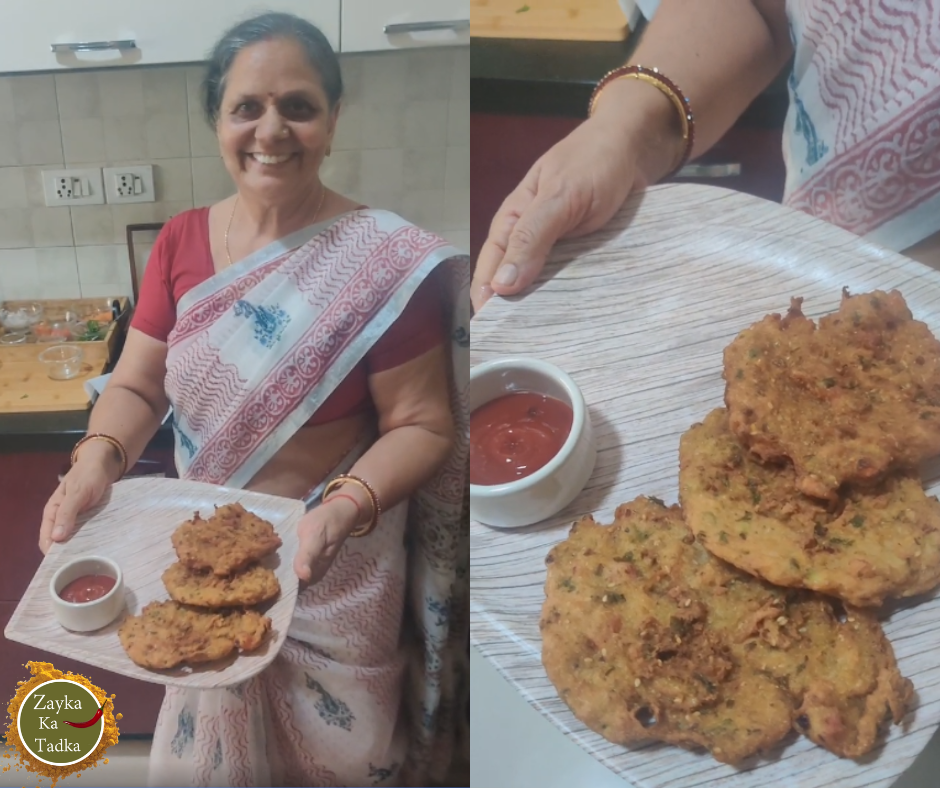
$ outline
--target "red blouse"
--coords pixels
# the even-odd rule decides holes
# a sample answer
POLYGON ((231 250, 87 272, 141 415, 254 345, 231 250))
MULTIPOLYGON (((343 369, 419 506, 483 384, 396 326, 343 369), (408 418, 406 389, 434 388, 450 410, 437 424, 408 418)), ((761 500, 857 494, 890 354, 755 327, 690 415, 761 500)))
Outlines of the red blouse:
MULTIPOLYGON (((158 237, 148 260, 131 326, 164 343, 176 322, 177 304, 186 293, 215 274, 210 248, 208 226, 208 207, 182 212, 165 224, 158 237)), ((421 284, 400 316, 337 387, 308 422, 310 427, 371 410, 373 404, 367 383, 370 374, 399 366, 427 352, 443 342, 444 334, 436 277, 433 273, 421 284)))

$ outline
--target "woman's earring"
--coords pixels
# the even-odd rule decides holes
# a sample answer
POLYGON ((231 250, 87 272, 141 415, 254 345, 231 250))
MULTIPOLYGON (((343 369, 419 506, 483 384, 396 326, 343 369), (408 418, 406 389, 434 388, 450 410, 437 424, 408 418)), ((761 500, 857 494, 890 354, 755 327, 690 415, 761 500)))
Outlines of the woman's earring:
POLYGON ((331 145, 328 145, 325 155, 328 157, 331 155, 331 145))

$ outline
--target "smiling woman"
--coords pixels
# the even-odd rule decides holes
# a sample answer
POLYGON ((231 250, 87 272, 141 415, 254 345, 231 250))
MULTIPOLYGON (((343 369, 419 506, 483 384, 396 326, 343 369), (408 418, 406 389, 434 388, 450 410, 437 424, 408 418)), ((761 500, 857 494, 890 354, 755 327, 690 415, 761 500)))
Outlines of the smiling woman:
POLYGON ((180 478, 304 499, 311 507, 299 525, 299 546, 293 566, 302 587, 285 646, 270 667, 244 685, 208 693, 169 688, 154 735, 149 782, 156 785, 364 785, 383 780, 418 785, 445 774, 455 732, 466 726, 468 689, 456 666, 467 663, 467 579, 466 514, 469 260, 447 242, 386 211, 371 210, 325 187, 319 176, 340 119, 343 87, 339 64, 324 35, 308 21, 274 12, 242 22, 223 36, 211 55, 203 90, 204 111, 216 134, 237 194, 214 205, 181 213, 165 225, 150 256, 123 355, 90 418, 90 438, 74 454, 74 465, 46 506, 40 539, 43 549, 73 532, 77 514, 96 504, 121 471, 123 458, 132 466, 171 405, 180 478), (410 627, 425 642, 412 645, 402 635, 407 588, 411 589, 410 627), (406 664, 409 653, 424 655, 416 666, 406 664))

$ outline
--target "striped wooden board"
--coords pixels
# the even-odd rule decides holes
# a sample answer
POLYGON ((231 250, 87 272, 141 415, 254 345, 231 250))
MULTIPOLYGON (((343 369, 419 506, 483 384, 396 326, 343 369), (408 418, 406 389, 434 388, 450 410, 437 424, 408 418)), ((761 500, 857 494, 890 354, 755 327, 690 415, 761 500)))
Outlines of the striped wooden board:
MULTIPOLYGON (((693 185, 664 185, 632 199, 608 227, 592 236, 559 244, 536 291, 522 298, 491 301, 472 322, 472 365, 503 355, 526 354, 552 361, 570 373, 583 390, 598 437, 597 467, 584 492, 560 515, 530 528, 502 531, 471 522, 471 632, 473 642, 527 700, 581 746, 637 788, 833 788, 889 787, 924 747, 940 721, 940 602, 935 594, 885 611, 885 629, 893 644, 902 673, 912 679, 918 695, 917 706, 900 727, 893 726, 885 743, 860 762, 839 758, 802 737, 790 741, 757 764, 739 771, 702 754, 652 742, 629 748, 611 744, 582 725, 558 697, 541 666, 538 621, 543 598, 544 558, 551 547, 566 537, 571 521, 588 512, 609 523, 616 505, 647 493, 671 503, 677 501, 678 441, 684 431, 723 401, 722 350, 741 330, 771 312, 785 312, 791 296, 805 296, 804 312, 814 318, 837 308, 843 285, 854 291, 900 288, 915 315, 940 336, 940 273, 869 244, 840 229, 775 204, 719 188, 693 185)), ((930 493, 940 493, 940 473, 935 467, 925 475, 930 493)))
POLYGON ((41 564, 3 632, 8 639, 33 646, 127 676, 151 682, 198 689, 210 689, 242 682, 264 669, 275 658, 286 637, 298 593, 298 581, 291 565, 297 548, 296 524, 305 511, 301 501, 177 479, 145 478, 117 482, 104 502, 86 515, 79 531, 66 544, 54 545, 41 564), (272 523, 283 542, 270 564, 281 584, 281 595, 271 606, 259 608, 272 619, 272 634, 259 650, 207 666, 155 672, 138 666, 127 657, 116 634, 121 620, 93 633, 74 633, 62 628, 54 618, 49 599, 49 584, 56 570, 69 559, 94 553, 114 559, 123 571, 128 612, 137 615, 146 603, 169 599, 160 575, 177 559, 170 540, 172 532, 197 511, 207 518, 215 506, 235 502, 272 523))

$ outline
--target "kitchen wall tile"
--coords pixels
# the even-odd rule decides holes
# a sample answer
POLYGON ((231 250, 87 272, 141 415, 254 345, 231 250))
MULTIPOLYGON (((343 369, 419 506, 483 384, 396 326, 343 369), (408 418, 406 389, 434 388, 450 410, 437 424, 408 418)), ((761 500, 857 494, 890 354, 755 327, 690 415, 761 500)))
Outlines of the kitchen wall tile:
POLYGON ((62 119, 61 127, 65 161, 68 165, 108 160, 107 154, 103 120, 99 118, 80 118, 78 119, 62 119))
POLYGON ((203 206, 212 204, 231 195, 235 192, 235 186, 220 157, 213 158, 192 158, 193 188, 193 198, 195 206, 203 206))
POLYGON ((469 254, 470 244, 470 230, 442 230, 439 234, 465 254, 469 254))
POLYGON ((25 208, 7 208, 0 211, 0 249, 12 249, 29 248, 33 246, 31 209, 25 208))
POLYGON ((405 150, 404 155, 404 163, 403 182, 406 190, 417 189, 443 189, 446 167, 446 148, 440 147, 421 150, 405 150))
POLYGON ((113 294, 129 294, 131 289, 131 280, 128 251, 126 245, 112 244, 108 245, 81 247, 76 250, 79 279, 84 293, 85 287, 89 285, 108 285, 120 283, 123 289, 113 294))
POLYGON ((447 132, 448 102, 444 100, 417 100, 411 102, 406 106, 404 114, 404 147, 408 149, 415 149, 420 150, 428 148, 442 147, 446 144, 447 132))
POLYGON ((97 118, 102 118, 98 73, 92 71, 75 73, 55 74, 55 80, 59 117, 63 120, 71 120, 97 118))
POLYGON ((107 161, 123 161, 146 158, 148 154, 146 127, 146 119, 142 116, 128 116, 115 123, 114 119, 106 118, 104 125, 104 134, 106 157, 107 161))
POLYGON ((417 189, 409 189, 403 193, 396 208, 397 212, 405 219, 425 229, 436 231, 442 224, 443 217, 444 191, 440 189, 421 190, 417 189))
POLYGON ((171 202, 118 204, 111 207, 114 234, 112 238, 112 243, 126 245, 126 227, 130 224, 141 224, 165 222, 175 215, 193 207, 192 201, 175 201, 171 202))
POLYGON ((358 103, 362 101, 363 67, 364 56, 352 54, 339 56, 344 86, 344 103, 358 103))
POLYGON ((341 106, 337 127, 332 146, 333 150, 350 150, 362 148, 363 130, 365 110, 362 104, 344 100, 341 106))
POLYGON ((462 189, 445 190, 443 223, 441 229, 468 229, 470 221, 470 186, 462 189))
POLYGON ((13 300, 39 298, 42 294, 37 267, 37 249, 23 249, 17 250, 1 249, 0 254, 0 291, 4 300, 13 300))
POLYGON ((54 164, 61 165, 63 161, 63 153, 61 132, 58 120, 44 120, 40 121, 26 121, 19 123, 17 131, 19 152, 19 163, 26 165, 43 164, 54 164))
POLYGON ((405 140, 404 131, 407 108, 403 104, 385 105, 365 104, 362 110, 361 148, 366 149, 386 149, 403 148, 405 140))
POLYGON ((212 156, 220 157, 220 150, 216 134, 209 126, 202 113, 190 113, 188 116, 191 156, 195 158, 212 156))
POLYGON ((360 187, 361 167, 361 152, 353 150, 346 151, 342 150, 334 150, 331 156, 325 159, 320 170, 320 176, 323 183, 332 190, 345 194, 356 191, 360 187))
POLYGON ((453 74, 453 55, 452 50, 441 48, 437 49, 414 50, 407 52, 407 77, 405 85, 405 101, 442 99, 446 101, 450 97, 453 74))
POLYGON ((5 166, 16 166, 22 163, 19 152, 18 135, 17 127, 15 123, 11 121, 9 122, 0 122, 0 167, 5 166))
POLYGON ((76 298, 82 295, 80 288, 75 249, 70 247, 35 249, 36 261, 36 275, 40 289, 37 295, 43 298, 76 298))
POLYGON ((15 208, 24 208, 29 206, 25 174, 26 168, 10 167, 1 167, 0 172, 0 209, 15 208))
POLYGON ((454 57, 452 67, 452 78, 450 94, 451 101, 465 101, 469 102, 470 96, 470 47, 462 47, 454 50, 454 57))
POLYGON ((373 209, 379 209, 397 212, 400 210, 404 197, 404 191, 393 191, 381 189, 371 191, 364 190, 360 192, 356 192, 349 196, 358 203, 373 209))
POLYGON ((102 115, 106 118, 118 118, 123 121, 132 118, 141 118, 145 115, 143 81, 144 71, 139 69, 105 69, 97 73, 102 115))
POLYGON ((12 98, 15 111, 15 118, 17 122, 59 120, 54 76, 50 74, 39 74, 37 75, 21 75, 13 79, 12 86, 12 98))
POLYGON ((368 106, 390 106, 403 105, 405 98, 405 83, 407 76, 407 57, 400 52, 364 54, 362 65, 362 93, 363 103, 368 106))
POLYGON ((33 246, 38 247, 49 247, 72 246, 74 242, 70 208, 57 206, 55 207, 31 208, 30 213, 33 246))
POLYGON ((361 154, 360 175, 361 189, 366 192, 400 192, 404 185, 403 171, 404 165, 404 150, 363 150, 361 154))
POLYGON ((185 79, 188 110, 189 114, 195 114, 202 115, 201 88, 201 82, 206 69, 203 65, 195 65, 184 68, 185 79))
POLYGON ((73 228, 75 246, 85 246, 107 244, 112 243, 115 235, 112 211, 112 205, 99 205, 77 206, 70 208, 73 228))
POLYGON ((470 147, 449 147, 446 152, 446 163, 445 188, 450 190, 470 187, 470 147))
POLYGON ((16 114, 13 98, 13 83, 17 77, 0 77, 0 124, 15 124, 16 114))
POLYGON ((193 184, 191 159, 187 157, 175 159, 164 159, 154 164, 154 177, 157 200, 165 202, 193 202, 193 184))
POLYGON ((470 146, 470 114, 469 99, 451 100, 448 106, 448 119, 447 146, 470 146))
POLYGON ((188 116, 182 112, 178 114, 156 114, 148 115, 145 120, 146 158, 153 159, 160 159, 186 157, 190 157, 190 137, 188 116))
POLYGON ((150 69, 142 71, 142 85, 144 109, 144 114, 148 117, 155 115, 186 115, 188 110, 186 67, 171 66, 150 69))

